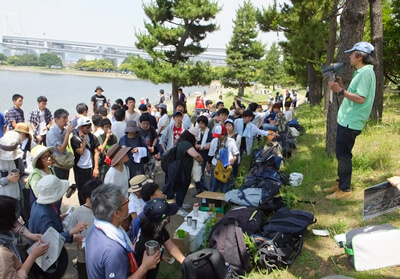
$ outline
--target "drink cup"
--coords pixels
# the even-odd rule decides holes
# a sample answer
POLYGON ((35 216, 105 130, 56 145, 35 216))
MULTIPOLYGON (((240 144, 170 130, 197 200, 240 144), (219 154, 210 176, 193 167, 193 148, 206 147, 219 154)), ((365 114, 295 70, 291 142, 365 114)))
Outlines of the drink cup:
POLYGON ((150 240, 145 243, 146 251, 147 255, 150 256, 154 255, 155 254, 158 249, 159 251, 159 246, 158 242, 154 240, 150 240))
POLYGON ((195 230, 197 229, 197 221, 198 220, 194 219, 192 221, 192 229, 195 230))
POLYGON ((186 217, 187 219, 187 225, 190 226, 192 225, 192 216, 188 216, 186 217))
POLYGON ((18 169, 13 169, 9 172, 14 176, 15 176, 19 174, 20 172, 20 170, 18 169))

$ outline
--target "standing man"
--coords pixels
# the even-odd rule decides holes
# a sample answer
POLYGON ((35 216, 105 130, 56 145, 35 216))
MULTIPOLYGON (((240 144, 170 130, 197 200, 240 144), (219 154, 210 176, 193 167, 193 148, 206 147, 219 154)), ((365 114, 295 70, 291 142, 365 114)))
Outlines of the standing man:
POLYGON ((184 94, 182 88, 178 88, 178 93, 179 101, 184 104, 186 104, 187 98, 186 100, 186 95, 184 94))
POLYGON ((91 132, 91 123, 89 118, 83 116, 78 119, 78 124, 79 132, 71 138, 71 145, 74 152, 75 158, 75 162, 74 171, 75 179, 78 191, 78 196, 80 204, 81 205, 85 203, 85 199, 83 195, 82 188, 85 183, 89 180, 93 178, 98 178, 99 174, 99 170, 98 166, 99 162, 99 147, 100 145, 97 139, 91 132))
POLYGON ((340 77, 338 82, 329 82, 330 89, 344 98, 339 110, 337 119, 338 125, 336 141, 336 155, 338 162, 338 179, 332 187, 324 189, 325 193, 334 193, 325 197, 329 200, 346 198, 351 196, 352 152, 356 137, 360 134, 371 112, 375 96, 376 80, 375 74, 373 68, 373 61, 371 54, 374 48, 369 42, 359 42, 351 49, 344 52, 350 54, 349 58, 351 65, 357 68, 347 90, 344 89, 340 77))
MULTIPOLYGON (((46 138, 46 143, 47 147, 54 147, 54 155, 59 156, 67 156, 68 154, 67 148, 69 141, 69 137, 73 130, 74 130, 74 126, 70 125, 67 126, 69 113, 64 109, 59 109, 54 112, 54 118, 55 124, 48 132, 46 138)), ((54 168, 56 175, 59 179, 68 180, 69 176, 69 170, 62 168, 56 164, 54 168)))
POLYGON ((131 121, 135 121, 138 126, 140 115, 140 113, 136 111, 135 110, 135 105, 136 103, 135 98, 131 97, 127 97, 129 98, 126 98, 126 104, 128 108, 125 113, 125 122, 131 121))
POLYGON ((14 104, 14 106, 8 110, 7 116, 9 130, 11 130, 15 129, 16 124, 21 122, 25 122, 24 113, 21 107, 23 103, 23 96, 19 94, 15 94, 12 96, 12 100, 14 104))
POLYGON ((50 111, 47 107, 47 99, 44 95, 37 98, 38 106, 31 111, 30 116, 30 125, 33 131, 34 141, 38 144, 42 144, 46 146, 46 136, 48 131, 52 125, 52 121, 53 119, 52 115, 50 111))
POLYGON ((159 104, 166 102, 165 101, 164 90, 162 89, 161 88, 159 92, 159 96, 160 100, 159 98, 159 104))
POLYGON ((94 114, 97 107, 106 107, 107 109, 107 101, 106 97, 101 93, 104 91, 101 86, 97 86, 95 90, 95 92, 96 94, 92 96, 91 101, 91 108, 92 114, 94 114))
POLYGON ((204 101, 202 97, 200 92, 196 92, 195 94, 196 98, 195 103, 195 108, 194 117, 197 118, 197 116, 201 114, 204 111, 205 107, 204 101))

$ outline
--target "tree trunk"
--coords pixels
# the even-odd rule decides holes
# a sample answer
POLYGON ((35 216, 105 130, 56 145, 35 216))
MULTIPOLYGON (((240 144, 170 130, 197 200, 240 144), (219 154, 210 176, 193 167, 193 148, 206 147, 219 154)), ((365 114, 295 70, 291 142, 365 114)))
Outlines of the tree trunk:
POLYGON ((375 61, 374 66, 375 73, 376 77, 376 87, 374 103, 372 109, 371 113, 370 118, 375 121, 381 121, 383 112, 383 101, 384 83, 383 46, 383 34, 382 11, 382 5, 381 0, 369 0, 370 8, 371 35, 371 42, 375 49, 372 55, 375 61))
POLYGON ((179 101, 179 97, 178 92, 179 84, 176 82, 172 82, 172 90, 173 102, 172 106, 174 107, 175 103, 179 101))
MULTIPOLYGON (((335 0, 332 6, 330 22, 330 34, 329 45, 327 51, 327 59, 326 63, 329 64, 334 62, 335 48, 336 44, 337 22, 337 12, 339 1, 340 0, 335 0)), ((329 79, 330 78, 326 78, 323 83, 324 95, 324 115, 327 116, 330 102, 330 95, 331 91, 328 85, 329 79)))
MULTIPOLYGON (((368 4, 367 0, 350 0, 345 3, 340 19, 340 36, 337 60, 341 62, 346 62, 342 76, 344 87, 347 88, 350 82, 354 72, 354 68, 350 65, 348 57, 350 55, 343 51, 350 49, 358 42, 362 40, 365 21, 368 4)), ((342 98, 339 100, 337 94, 333 92, 333 98, 328 110, 327 125, 326 147, 325 151, 328 156, 333 156, 335 152, 337 125, 337 114, 342 98)))
POLYGON ((322 99, 322 93, 321 95, 322 90, 321 85, 321 80, 317 75, 316 71, 312 62, 308 62, 307 64, 308 74, 308 79, 310 90, 310 106, 314 106, 320 103, 322 99))
POLYGON ((238 88, 238 96, 243 97, 244 95, 244 85, 241 83, 239 83, 238 88))

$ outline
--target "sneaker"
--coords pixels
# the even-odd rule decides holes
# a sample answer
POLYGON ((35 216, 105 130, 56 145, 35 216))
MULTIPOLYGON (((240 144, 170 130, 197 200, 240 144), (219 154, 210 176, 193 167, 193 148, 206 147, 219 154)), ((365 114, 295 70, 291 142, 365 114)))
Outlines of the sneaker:
POLYGON ((332 187, 326 188, 322 190, 326 193, 334 193, 339 190, 339 184, 337 180, 332 187))
POLYGON ((340 190, 338 190, 332 194, 325 197, 325 199, 329 200, 336 199, 344 199, 352 196, 352 192, 351 191, 347 192, 345 192, 339 189, 340 190))
POLYGON ((176 214, 177 215, 182 216, 180 217, 185 217, 189 214, 182 208, 179 208, 179 209, 176 214))
POLYGON ((192 206, 192 205, 188 203, 183 203, 182 206, 183 209, 187 210, 193 207, 192 206))

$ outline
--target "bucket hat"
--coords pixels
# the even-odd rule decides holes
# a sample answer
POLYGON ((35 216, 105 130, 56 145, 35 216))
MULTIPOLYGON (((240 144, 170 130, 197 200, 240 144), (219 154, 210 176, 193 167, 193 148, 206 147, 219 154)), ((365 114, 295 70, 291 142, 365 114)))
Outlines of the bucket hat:
POLYGON ((21 142, 21 137, 19 133, 14 131, 9 131, 4 134, 4 135, 0 140, 0 159, 3 160, 14 160, 19 158, 23 156, 23 151, 19 148, 18 148, 21 142))
POLYGON ((54 153, 55 148, 53 147, 46 147, 42 145, 36 145, 31 151, 32 160, 32 164, 33 168, 36 168, 36 164, 37 162, 44 153, 48 151, 52 154, 54 153))
POLYGON ((115 144, 111 146, 107 152, 106 159, 106 163, 112 167, 114 167, 123 157, 131 148, 129 147, 122 146, 118 144, 115 144))
POLYGON ((68 188, 69 184, 68 185, 68 180, 61 180, 54 175, 47 175, 40 179, 37 185, 38 193, 39 191, 37 202, 39 204, 51 204, 61 199, 62 197, 66 192, 68 188))

